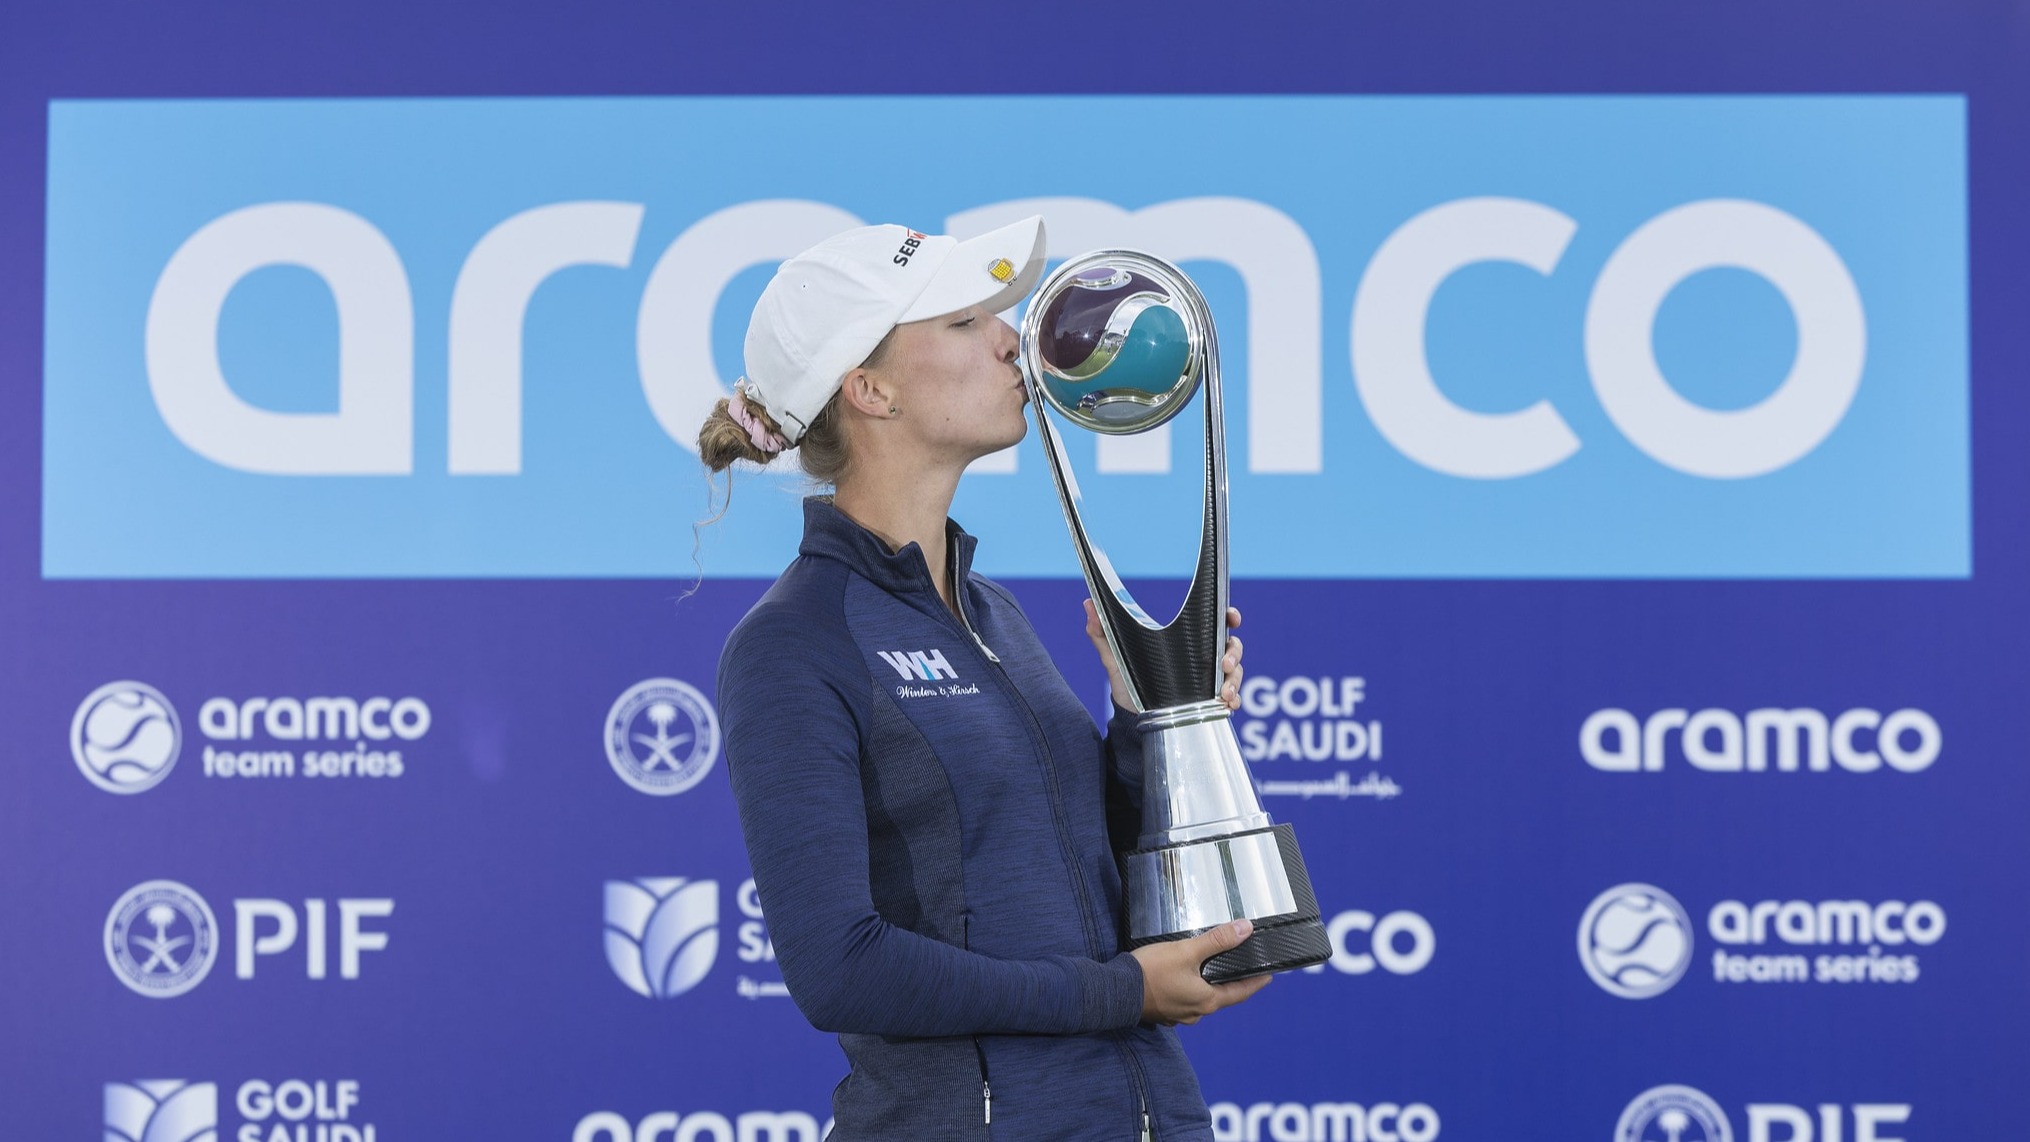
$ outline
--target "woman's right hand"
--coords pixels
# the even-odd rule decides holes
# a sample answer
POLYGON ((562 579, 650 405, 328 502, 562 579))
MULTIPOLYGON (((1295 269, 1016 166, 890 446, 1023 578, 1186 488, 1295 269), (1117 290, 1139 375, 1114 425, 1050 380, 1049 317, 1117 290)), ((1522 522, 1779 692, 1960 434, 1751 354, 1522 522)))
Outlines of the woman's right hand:
POLYGON ((1143 1020, 1168 1025, 1196 1023, 1202 1016, 1246 1000, 1269 983, 1272 976, 1266 974, 1224 984, 1208 984, 1200 974, 1201 965, 1210 958, 1240 945, 1252 931, 1252 922, 1244 919, 1217 926, 1193 938, 1146 945, 1130 953, 1140 962, 1144 979, 1143 1020))

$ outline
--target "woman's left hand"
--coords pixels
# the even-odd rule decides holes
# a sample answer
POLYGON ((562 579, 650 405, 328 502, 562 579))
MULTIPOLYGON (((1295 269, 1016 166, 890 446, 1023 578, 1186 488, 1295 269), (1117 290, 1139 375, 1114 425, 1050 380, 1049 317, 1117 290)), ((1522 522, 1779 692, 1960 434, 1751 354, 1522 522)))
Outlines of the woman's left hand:
MULTIPOLYGON (((1107 672, 1114 704, 1125 709, 1133 708, 1128 696, 1128 688, 1098 619, 1096 606, 1090 598, 1085 601, 1086 632, 1093 643, 1107 672)), ((1242 642, 1237 636, 1229 635, 1221 664, 1224 675, 1220 698, 1230 710, 1238 710, 1240 703, 1239 693, 1244 673, 1241 661, 1243 652, 1242 642)), ((1243 619, 1237 608, 1228 607, 1225 623, 1229 630, 1237 628, 1243 619)))

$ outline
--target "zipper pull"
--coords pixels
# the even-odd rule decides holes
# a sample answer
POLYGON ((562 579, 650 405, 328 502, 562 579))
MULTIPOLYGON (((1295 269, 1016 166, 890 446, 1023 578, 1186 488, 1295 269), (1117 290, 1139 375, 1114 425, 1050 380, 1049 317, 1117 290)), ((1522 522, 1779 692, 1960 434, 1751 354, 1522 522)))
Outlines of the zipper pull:
POLYGON ((990 661, 997 664, 1001 661, 998 657, 984 642, 978 634, 968 624, 968 631, 972 636, 979 648, 990 661))
POLYGON ((1152 1142, 1153 1136, 1148 1113, 1145 1108, 1142 1112, 1142 1125, 1141 1129, 1140 1142, 1152 1142))
POLYGON ((991 1125, 991 1090, 987 1081, 983 1078, 983 1091, 984 1111, 983 1124, 991 1125))
POLYGON ((1001 662, 997 655, 985 644, 965 614, 964 583, 958 573, 958 551, 954 545, 950 553, 948 576, 954 606, 962 625, 988 660, 996 664, 1001 662))

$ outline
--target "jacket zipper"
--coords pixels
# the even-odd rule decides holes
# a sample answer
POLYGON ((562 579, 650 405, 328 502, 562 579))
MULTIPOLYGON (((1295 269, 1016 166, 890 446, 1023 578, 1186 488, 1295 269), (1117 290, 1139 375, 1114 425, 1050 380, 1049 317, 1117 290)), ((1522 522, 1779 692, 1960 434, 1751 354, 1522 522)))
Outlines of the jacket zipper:
MULTIPOLYGON (((1014 684, 1000 658, 984 643, 966 613, 966 601, 957 571, 957 551, 952 552, 950 574, 957 621, 1001 677, 1005 690, 1024 714, 1044 757, 1044 770, 1050 799, 1053 823, 1070 869, 1080 909, 1081 924, 1090 954, 1097 958, 1099 952, 1097 933, 1093 930, 1090 892, 1059 807, 1062 797, 1055 773, 1054 758, 1036 713, 1014 684)), ((1140 1142, 1153 1142, 1154 1137, 1149 1113, 1144 1079, 1122 1032, 1116 1032, 1116 1046, 1122 1053, 1141 1108, 1140 1142)), ((991 1125, 991 1093, 983 1050, 976 1035, 973 1040, 981 1068, 983 1100, 983 1124, 991 1125)), ((962 925, 968 949, 970 945, 969 917, 962 925)))
POLYGON ((1058 784, 1053 755, 1048 740, 1034 711, 1007 673, 1005 666, 984 644, 965 615, 965 599, 957 574, 956 550, 952 554, 952 589, 958 612, 956 620, 974 640, 1000 674, 1005 689, 1025 715, 1035 739, 1043 754, 1045 775, 1054 826, 1074 883, 1074 889, 1080 908, 1080 919, 1089 954, 1097 959, 1099 955, 1099 940, 1093 925, 1091 895, 1061 811, 1062 793, 1058 784))
POLYGON ((973 1040, 981 1071, 983 1099, 983 1125, 991 1125, 991 1112, 992 1108, 991 1089, 984 1052, 978 1036, 974 1036, 973 1040))
POLYGON ((966 607, 962 588, 959 580, 957 562, 957 552, 955 548, 951 554, 948 577, 961 624, 987 659, 997 666, 1001 664, 1001 660, 984 642, 972 625, 965 613, 966 607))
MULTIPOLYGON (((974 1045, 982 1082, 983 1106, 983 1126, 991 1126, 991 1090, 986 1059, 983 1046, 978 1035, 973 1035, 972 1041, 974 1045)), ((962 946, 970 951, 970 917, 965 915, 962 919, 962 946)))
POLYGON ((1141 1118, 1139 1142, 1152 1142, 1154 1137, 1144 1077, 1138 1061, 1134 1056, 1132 1045, 1128 1042, 1126 1031, 1113 1032, 1117 1048, 1121 1053, 1137 1095, 1141 1118))

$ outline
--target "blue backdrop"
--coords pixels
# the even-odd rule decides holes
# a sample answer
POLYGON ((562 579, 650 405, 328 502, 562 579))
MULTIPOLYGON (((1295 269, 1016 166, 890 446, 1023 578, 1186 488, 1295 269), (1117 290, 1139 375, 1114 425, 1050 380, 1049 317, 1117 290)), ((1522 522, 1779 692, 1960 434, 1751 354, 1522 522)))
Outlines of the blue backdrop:
MULTIPOLYGON (((794 550, 796 476, 742 472, 728 517, 692 534, 712 505, 684 435, 737 372, 744 317, 775 259, 863 219, 967 234, 1040 209, 1057 258, 1120 243, 1178 258, 1208 289, 1226 353, 1236 580, 1251 679, 1236 725, 1267 808, 1302 837, 1337 954, 1185 1033, 1222 1139, 1886 1142, 2007 1136, 2030 1111, 2015 1074, 2030 1051, 2021 720, 2030 618, 2024 257, 2030 245, 2016 190, 2030 174, 2030 12, 2013 3, 1509 4, 1414 5, 810 9, 525 5, 9 9, 0 25, 0 416, 3 722, 20 733, 0 803, 9 935, 4 1137, 349 1142, 439 1139, 815 1142, 843 1059, 781 993, 718 756, 711 678, 724 635, 794 550)), ((970 474, 955 507, 1083 694, 1102 700, 1062 523, 1033 438, 970 474)), ((1160 436, 1072 447, 1109 550, 1159 598, 1190 560, 1190 417, 1160 436)))

